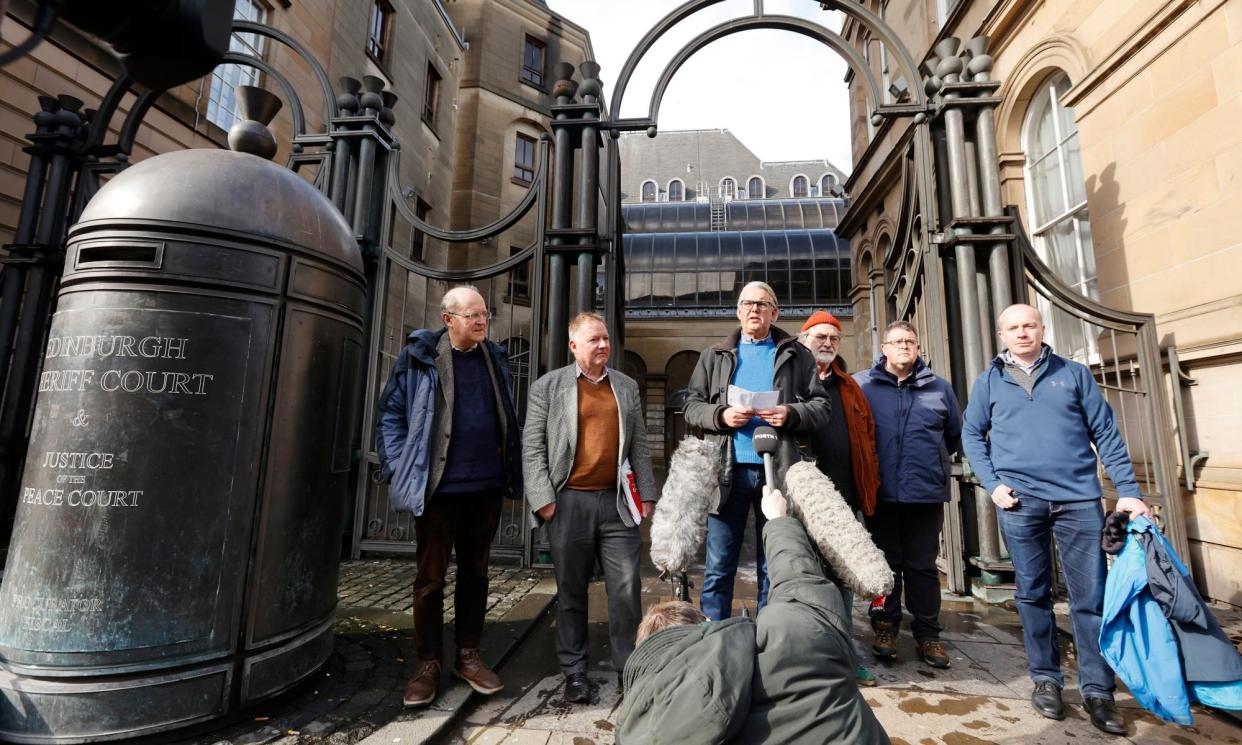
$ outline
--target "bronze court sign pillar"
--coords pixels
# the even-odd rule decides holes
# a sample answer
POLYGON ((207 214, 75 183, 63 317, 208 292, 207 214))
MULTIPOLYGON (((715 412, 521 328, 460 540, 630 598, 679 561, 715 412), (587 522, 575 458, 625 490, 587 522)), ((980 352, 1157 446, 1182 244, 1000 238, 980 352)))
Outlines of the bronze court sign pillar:
MULTIPOLYGON (((65 270, 45 351, 30 445, 0 601, 0 740, 7 742, 84 742, 145 735, 217 717, 290 688, 318 668, 331 653, 340 539, 346 506, 363 350, 364 266, 352 229, 324 194, 294 172, 247 152, 184 150, 157 156, 123 171, 100 189, 70 233, 65 270)), ((230 141, 253 152, 275 153, 275 142, 257 121, 235 126, 230 141)), ((247 109, 275 115, 270 93, 238 90, 247 109)))

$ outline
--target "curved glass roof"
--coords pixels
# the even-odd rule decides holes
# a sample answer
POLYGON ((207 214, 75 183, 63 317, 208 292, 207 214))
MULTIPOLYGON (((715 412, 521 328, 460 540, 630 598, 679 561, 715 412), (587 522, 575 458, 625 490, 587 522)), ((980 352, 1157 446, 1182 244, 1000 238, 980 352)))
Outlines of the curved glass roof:
MULTIPOLYGON (((725 229, 739 231, 795 229, 835 229, 845 208, 845 200, 834 198, 814 198, 810 199, 779 199, 732 200, 724 204, 725 229)), ((660 233, 706 231, 711 229, 710 205, 705 202, 651 202, 622 205, 622 213, 626 233, 660 233)))
POLYGON ((782 307, 801 306, 841 306, 849 304, 850 274, 848 244, 829 229, 787 229, 779 230, 733 231, 704 231, 669 233, 635 233, 622 236, 625 253, 625 302, 627 311, 691 311, 731 314, 737 294, 745 283, 756 280, 768 282, 776 291, 782 307))

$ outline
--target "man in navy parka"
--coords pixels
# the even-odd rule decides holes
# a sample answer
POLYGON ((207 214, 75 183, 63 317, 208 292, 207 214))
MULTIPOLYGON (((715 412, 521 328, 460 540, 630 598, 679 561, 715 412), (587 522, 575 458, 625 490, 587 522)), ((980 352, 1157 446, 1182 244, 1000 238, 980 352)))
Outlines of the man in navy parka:
POLYGON ((950 456, 960 448, 960 407, 950 383, 934 374, 921 357, 916 327, 904 321, 894 321, 885 329, 881 355, 872 368, 854 375, 865 395, 875 419, 876 449, 881 473, 874 514, 867 518, 867 526, 894 573, 894 588, 872 620, 874 633, 872 650, 877 658, 892 660, 897 656, 897 636, 902 619, 902 592, 913 619, 910 628, 922 660, 934 668, 949 668, 950 658, 940 639, 941 589, 936 561, 945 503, 951 499, 950 456))

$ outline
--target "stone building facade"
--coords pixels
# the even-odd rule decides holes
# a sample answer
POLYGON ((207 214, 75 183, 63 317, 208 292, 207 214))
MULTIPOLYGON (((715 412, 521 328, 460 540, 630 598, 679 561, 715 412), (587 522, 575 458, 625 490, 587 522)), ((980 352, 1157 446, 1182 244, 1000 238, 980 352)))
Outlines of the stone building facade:
MULTIPOLYGON (((449 221, 456 113, 449 103, 453 100, 468 46, 440 2, 340 2, 336 0, 310 0, 298 3, 235 0, 235 17, 263 22, 295 38, 320 62, 334 81, 341 76, 377 75, 397 94, 395 134, 403 144, 400 179, 403 184, 418 185, 433 206, 429 219, 441 225, 449 221), (422 115, 430 71, 438 76, 439 104, 428 118, 422 115), (440 131, 444 141, 428 148, 414 144, 430 139, 428 131, 440 131)), ((121 70, 118 61, 96 41, 61 23, 50 38, 25 57, 0 69, 0 151, 5 177, 0 184, 0 242, 12 236, 28 158, 22 151, 26 134, 34 130, 29 118, 39 109, 37 96, 71 95, 83 100, 87 108, 95 107, 121 70)), ((244 66, 222 65, 210 75, 167 92, 146 117, 135 142, 134 162, 167 151, 191 147, 227 147, 225 137, 235 115, 231 87, 240 83, 265 85, 263 75, 244 66)), ((312 71, 287 47, 247 34, 234 34, 232 50, 261 56, 287 78, 301 96, 308 132, 320 131, 324 125, 324 100, 312 71)), ((11 2, 4 23, 5 48, 27 37, 37 3, 27 0, 11 2)), ((281 147, 275 160, 282 163, 289 153, 293 127, 287 104, 271 126, 281 147)), ((113 122, 114 130, 134 100, 128 95, 113 122)))
MULTIPOLYGON (((928 56, 939 39, 988 35, 1000 86, 996 128, 1004 202, 1017 206, 1032 243, 1065 282, 1109 307, 1155 314, 1162 348, 1174 347, 1197 385, 1186 389, 1166 381, 1172 394, 1183 396, 1189 449, 1211 453, 1196 474, 1198 489, 1181 493, 1194 575, 1206 597, 1242 605, 1242 579, 1235 570, 1242 558, 1242 446, 1242 403, 1236 385, 1242 370, 1242 288, 1230 269, 1242 258, 1242 137, 1235 123, 1242 108, 1242 4, 1229 0, 1048 0, 1044 2, 952 0, 865 0, 865 4, 892 25, 917 61, 928 56)), ((846 186, 853 200, 841 228, 853 247, 856 321, 880 328, 888 320, 883 301, 871 292, 883 280, 880 260, 894 236, 900 193, 897 143, 904 122, 871 123, 859 80, 850 80, 855 169, 846 186)), ((842 34, 864 53, 875 73, 897 88, 918 82, 890 80, 887 49, 848 21, 842 34)), ((1072 329, 1053 327, 1054 346, 1073 349, 1079 342, 1072 329)), ((869 335, 855 335, 856 357, 868 351, 869 335)))
POLYGON ((653 141, 643 133, 626 133, 621 137, 622 195, 624 202, 692 201, 717 197, 727 200, 740 199, 805 198, 841 195, 845 174, 827 160, 762 161, 728 129, 661 131, 653 141))
MULTIPOLYGON (((444 6, 470 40, 457 101, 456 146, 450 227, 461 229, 490 223, 509 212, 525 195, 538 169, 538 140, 550 131, 554 66, 564 61, 576 69, 583 61, 595 58, 588 32, 536 0, 451 0, 444 6)), ((450 266, 474 266, 528 246, 534 239, 533 215, 498 238, 494 246, 476 246, 448 260, 450 266)))

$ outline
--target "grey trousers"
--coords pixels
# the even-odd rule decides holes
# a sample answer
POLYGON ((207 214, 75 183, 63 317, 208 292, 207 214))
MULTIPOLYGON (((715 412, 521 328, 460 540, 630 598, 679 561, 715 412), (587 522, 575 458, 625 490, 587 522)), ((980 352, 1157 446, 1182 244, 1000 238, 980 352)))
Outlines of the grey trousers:
POLYGON ((620 673, 633 650, 641 611, 639 565, 641 540, 638 527, 626 527, 618 514, 615 490, 588 492, 566 489, 558 494, 554 516, 547 526, 558 587, 555 636, 559 666, 566 675, 586 671, 588 652, 588 621, 587 610, 588 588, 597 558, 603 569, 608 602, 609 645, 614 667, 620 673))

